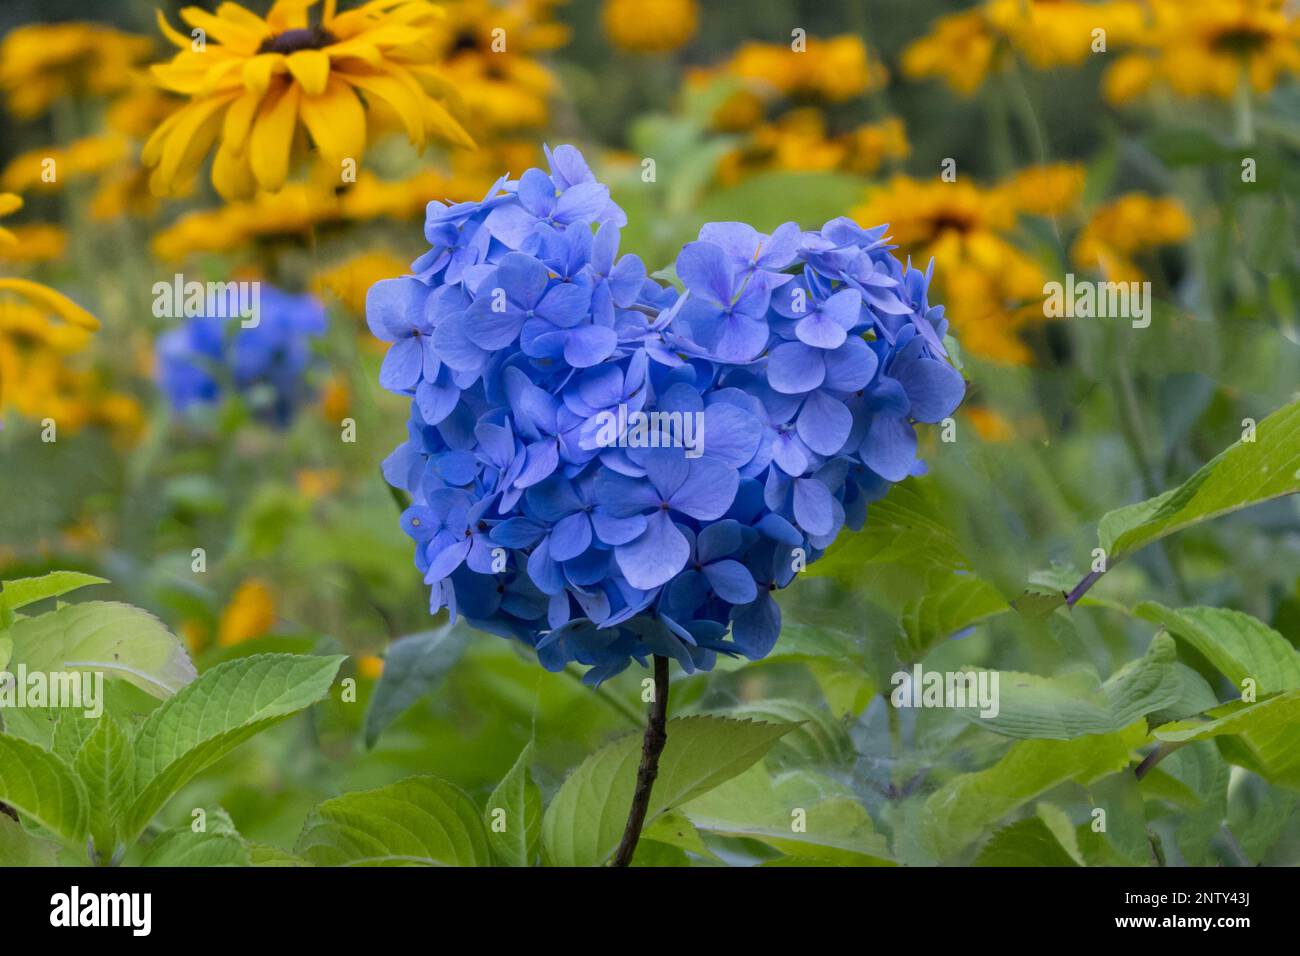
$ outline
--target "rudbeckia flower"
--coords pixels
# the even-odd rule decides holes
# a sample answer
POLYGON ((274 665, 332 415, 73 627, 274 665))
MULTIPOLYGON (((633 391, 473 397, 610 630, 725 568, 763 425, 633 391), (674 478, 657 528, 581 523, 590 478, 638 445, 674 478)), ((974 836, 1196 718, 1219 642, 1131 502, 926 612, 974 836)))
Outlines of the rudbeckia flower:
POLYGON ((474 142, 440 100, 450 96, 449 87, 422 52, 440 11, 424 0, 374 0, 340 14, 334 0, 324 0, 319 20, 313 24, 308 12, 318 0, 277 0, 264 19, 232 2, 222 3, 214 14, 193 6, 182 9, 181 17, 195 32, 189 36, 176 31, 159 15, 160 29, 181 50, 167 63, 152 68, 161 87, 189 97, 190 102, 162 123, 146 143, 142 158, 154 171, 151 185, 156 193, 169 194, 191 180, 214 144, 218 144, 210 177, 223 198, 245 198, 258 189, 274 192, 284 186, 290 171, 292 154, 303 130, 323 160, 341 171, 346 161, 360 162, 366 146, 369 108, 377 103, 399 118, 412 144, 422 149, 431 134, 470 148, 474 142))
MULTIPOLYGON (((0 277, 0 293, 11 293, 30 304, 55 315, 70 325, 91 331, 99 328, 99 321, 83 308, 55 290, 30 280, 12 277, 0 277)), ((23 204, 21 197, 11 193, 0 193, 0 218, 19 210, 23 204)), ((11 247, 17 245, 18 239, 13 232, 0 226, 0 247, 11 247)))

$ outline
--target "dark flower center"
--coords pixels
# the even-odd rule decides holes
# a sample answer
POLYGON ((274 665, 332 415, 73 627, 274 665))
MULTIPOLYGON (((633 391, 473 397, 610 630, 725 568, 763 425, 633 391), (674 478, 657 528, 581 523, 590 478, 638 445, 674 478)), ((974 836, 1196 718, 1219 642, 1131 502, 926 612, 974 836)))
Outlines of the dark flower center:
POLYGON ((1271 36, 1265 31, 1256 29, 1246 26, 1236 26, 1223 31, 1214 36, 1211 42, 1212 48, 1219 52, 1227 54, 1246 55, 1259 50, 1269 42, 1271 36))
POLYGON ((290 30, 266 38, 259 48, 258 53, 278 53, 287 55, 302 50, 318 50, 335 43, 335 38, 324 28, 317 26, 290 30))

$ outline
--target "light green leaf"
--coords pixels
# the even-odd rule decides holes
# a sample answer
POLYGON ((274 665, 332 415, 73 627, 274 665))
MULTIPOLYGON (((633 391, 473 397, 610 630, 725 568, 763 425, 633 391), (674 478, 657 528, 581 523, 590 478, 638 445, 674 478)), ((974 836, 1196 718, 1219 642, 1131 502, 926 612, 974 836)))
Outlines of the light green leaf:
POLYGON ((1222 737, 1233 737, 1241 745, 1224 752, 1227 759, 1259 774, 1274 783, 1300 790, 1300 689, 1287 691, 1252 703, 1235 702, 1210 712, 1210 720, 1203 722, 1187 721, 1163 725, 1154 732, 1158 739, 1172 743, 1180 743, 1222 737))
POLYGON ((1160 624, 1195 648, 1241 692, 1246 678, 1254 679, 1257 694, 1262 696, 1285 690, 1300 688, 1300 654, 1282 635, 1254 617, 1235 610, 1212 607, 1196 607, 1173 610, 1154 602, 1144 602, 1135 609, 1137 616, 1160 624))
POLYGON ((903 630, 899 652, 904 662, 921 660, 939 643, 976 624, 1007 611, 1010 605, 999 591, 990 584, 968 572, 956 571, 929 572, 925 592, 904 607, 900 620, 903 630))
POLYGON ((88 825, 88 806, 85 788, 71 767, 58 757, 25 740, 0 734, 0 800, 63 840, 78 844, 84 836, 88 825))
POLYGON ((211 808, 206 813, 204 832, 196 832, 188 825, 168 830, 159 835, 150 845, 141 865, 149 867, 185 867, 248 866, 253 863, 249 848, 236 829, 228 814, 220 808, 211 808))
POLYGON ((1056 835, 1043 819, 1035 815, 1015 822, 997 831, 984 846, 972 864, 978 867, 1078 867, 1080 863, 1068 853, 1056 835))
POLYGON ((8 868, 27 867, 53 867, 57 862, 58 845, 29 832, 19 823, 11 819, 5 814, 0 814, 0 867, 8 868))
POLYGON ((917 832, 923 847, 940 860, 955 857, 1007 814, 1055 786, 1071 781, 1085 784, 1102 775, 1120 770, 1129 764, 1131 753, 1148 738, 1141 721, 1117 733, 1084 736, 1069 740, 1026 740, 1015 744, 991 767, 951 779, 925 801, 917 832))
POLYGON ((115 602, 86 602, 67 606, 15 622, 9 633, 14 642, 13 660, 26 666, 29 671, 98 671, 130 682, 158 698, 169 697, 195 678, 195 670, 183 645, 156 617, 141 609, 115 602))
POLYGON ((867 811, 848 790, 831 779, 803 770, 772 776, 761 763, 684 805, 681 811, 698 830, 719 836, 755 839, 787 855, 828 865, 889 865, 889 848, 883 836, 877 833, 867 811))
POLYGON ((962 714, 981 727, 1009 736, 1028 739, 1070 739, 1085 735, 1115 733, 1145 715, 1177 703, 1185 689, 1176 667, 1176 648, 1170 636, 1162 634, 1154 638, 1145 656, 1124 666, 1101 685, 1092 673, 1080 671, 1052 678, 1001 671, 998 678, 998 714, 984 717, 978 707, 963 708, 962 714))
POLYGON ((0 583, 0 602, 11 610, 15 610, 44 599, 61 596, 86 586, 109 583, 108 579, 73 571, 54 571, 39 577, 16 579, 0 583))
POLYGON ((634 856, 634 865, 651 857, 649 848, 656 844, 670 846, 705 858, 716 859, 705 843, 702 836, 685 813, 677 809, 670 809, 659 815, 649 826, 644 828, 634 856))
POLYGON ((772 752, 794 757, 802 764, 837 765, 849 763, 854 759, 854 750, 846 725, 832 715, 827 708, 791 698, 771 698, 726 710, 727 716, 754 719, 770 723, 795 725, 795 729, 780 740, 772 752))
POLYGON ((11 638, 4 635, 0 635, 0 671, 6 670, 12 654, 13 642, 11 638))
POLYGON ((385 656, 383 672, 374 690, 366 717, 365 732, 366 746, 373 746, 383 729, 420 698, 437 688, 461 656, 473 633, 465 626, 449 624, 434 630, 399 638, 391 644, 385 656))
POLYGON ((89 832, 92 842, 91 853, 100 864, 105 864, 112 859, 119 847, 116 819, 122 810, 130 806, 134 793, 134 753, 131 738, 110 715, 104 714, 98 719, 96 728, 80 747, 75 759, 74 767, 86 789, 89 809, 89 832))
POLYGON ((347 794, 321 803, 311 814, 297 843, 296 855, 314 864, 331 866, 352 865, 377 866, 413 865, 488 866, 491 856, 487 834, 478 808, 462 790, 430 776, 414 777, 374 790, 347 794))
POLYGON ((1111 565, 1144 546, 1180 530, 1252 505, 1300 491, 1300 402, 1292 402, 1258 423, 1253 441, 1239 441, 1211 460, 1181 485, 1154 498, 1107 513, 1099 524, 1099 539, 1111 565))
POLYGON ((122 821, 122 833, 130 843, 171 795, 193 776, 249 738, 316 702, 327 693, 344 657, 314 657, 286 654, 266 654, 241 658, 216 666, 152 712, 136 734, 136 798, 122 821))
POLYGON ((522 751, 512 767, 488 799, 487 816, 490 841, 494 855, 504 865, 518 867, 530 866, 535 861, 540 844, 542 801, 540 790, 532 779, 528 764, 532 754, 531 741, 522 751))
MULTIPOLYGON (((590 866, 602 864, 616 851, 631 806, 643 735, 637 732, 617 740, 586 759, 564 782, 543 817, 543 846, 545 859, 554 866, 590 866)), ((698 716, 671 720, 667 726, 667 742, 660 760, 658 777, 652 792, 646 819, 648 824, 670 807, 678 806, 744 771, 759 759, 795 725, 740 721, 714 716, 698 716)))

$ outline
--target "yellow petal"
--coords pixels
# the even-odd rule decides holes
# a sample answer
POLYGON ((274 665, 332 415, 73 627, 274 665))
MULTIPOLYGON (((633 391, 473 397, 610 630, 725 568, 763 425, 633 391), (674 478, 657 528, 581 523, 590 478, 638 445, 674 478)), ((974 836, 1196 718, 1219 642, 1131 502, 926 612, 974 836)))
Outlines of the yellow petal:
POLYGON ((170 188, 180 184, 192 177, 210 148, 220 128, 221 113, 232 101, 233 97, 225 96, 196 102, 183 111, 183 117, 174 127, 163 146, 157 174, 161 182, 168 183, 170 188))
POLYGON ((278 96, 269 96, 263 103, 253 127, 249 145, 251 169, 260 186, 269 191, 276 191, 282 187, 288 175, 290 152, 297 121, 297 115, 301 88, 294 84, 287 84, 278 96))
POLYGON ((385 101, 397 114, 405 125, 408 137, 412 143, 423 149, 425 139, 425 125, 424 118, 416 105, 412 101, 408 91, 401 83, 389 76, 347 74, 345 80, 365 93, 385 101))
POLYGON ((263 94, 248 90, 233 102, 225 117, 222 137, 223 147, 237 153, 242 153, 246 146, 253 122, 257 113, 257 109, 263 98, 263 94))
POLYGON ((21 197, 13 193, 0 193, 0 216, 6 216, 11 214, 19 209, 23 207, 23 201, 21 197))
POLYGON ((290 72, 301 85, 305 94, 309 96, 319 96, 324 93, 330 73, 330 57, 320 50, 301 50, 288 55, 287 65, 290 72))
POLYGON ((301 103, 302 119, 320 152, 327 160, 336 165, 347 159, 360 160, 365 148, 366 130, 365 112, 354 90, 338 77, 331 77, 325 94, 318 97, 305 96, 301 103))
POLYGON ((228 200, 247 198, 255 193, 257 183, 252 173, 248 155, 235 152, 227 139, 219 149, 214 159, 211 176, 212 182, 219 195, 228 200))
POLYGON ((175 45, 183 49, 191 49, 192 45, 192 39, 180 33, 170 26, 163 14, 161 9, 155 9, 156 20, 161 32, 165 35, 167 39, 175 45))
POLYGON ((27 280, 15 278, 0 278, 0 291, 11 291, 33 303, 54 313, 70 324, 92 331, 97 330, 100 326, 99 321, 87 311, 62 294, 51 288, 27 280))
POLYGON ((269 86, 273 75, 282 72, 285 68, 283 55, 278 53, 256 55, 245 63, 242 70, 242 78, 246 88, 251 91, 259 93, 265 93, 269 86))

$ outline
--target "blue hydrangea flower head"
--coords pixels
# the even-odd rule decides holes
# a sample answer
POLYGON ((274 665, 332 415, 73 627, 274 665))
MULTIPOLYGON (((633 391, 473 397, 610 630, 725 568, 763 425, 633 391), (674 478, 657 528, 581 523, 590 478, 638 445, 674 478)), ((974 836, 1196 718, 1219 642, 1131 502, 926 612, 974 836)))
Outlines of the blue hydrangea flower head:
POLYGON ((297 409, 313 396, 308 374, 313 364, 312 342, 326 331, 325 308, 311 295, 294 295, 263 285, 259 291, 260 305, 255 324, 245 325, 239 317, 195 316, 159 337, 156 348, 158 385, 174 411, 183 415, 215 405, 230 393, 241 395, 259 418, 282 428, 290 423, 297 409))
POLYGON ((382 464, 386 480, 412 497, 402 520, 436 613, 444 607, 479 628, 530 645, 548 670, 579 662, 595 684, 652 655, 672 656, 688 672, 712 667, 719 653, 758 659, 772 652, 782 618, 774 594, 827 549, 843 529, 861 529, 870 506, 895 482, 925 470, 917 455, 916 425, 941 421, 958 407, 966 386, 945 350, 943 309, 928 302, 930 275, 896 259, 882 227, 867 229, 841 217, 812 232, 788 222, 766 236, 745 223, 707 223, 675 260, 681 289, 651 279, 639 257, 617 254, 625 217, 576 148, 546 150, 550 168, 499 180, 480 203, 429 204, 425 233, 432 246, 405 277, 378 282, 368 294, 371 331, 392 344, 381 369, 381 385, 412 400, 406 439, 382 464))

